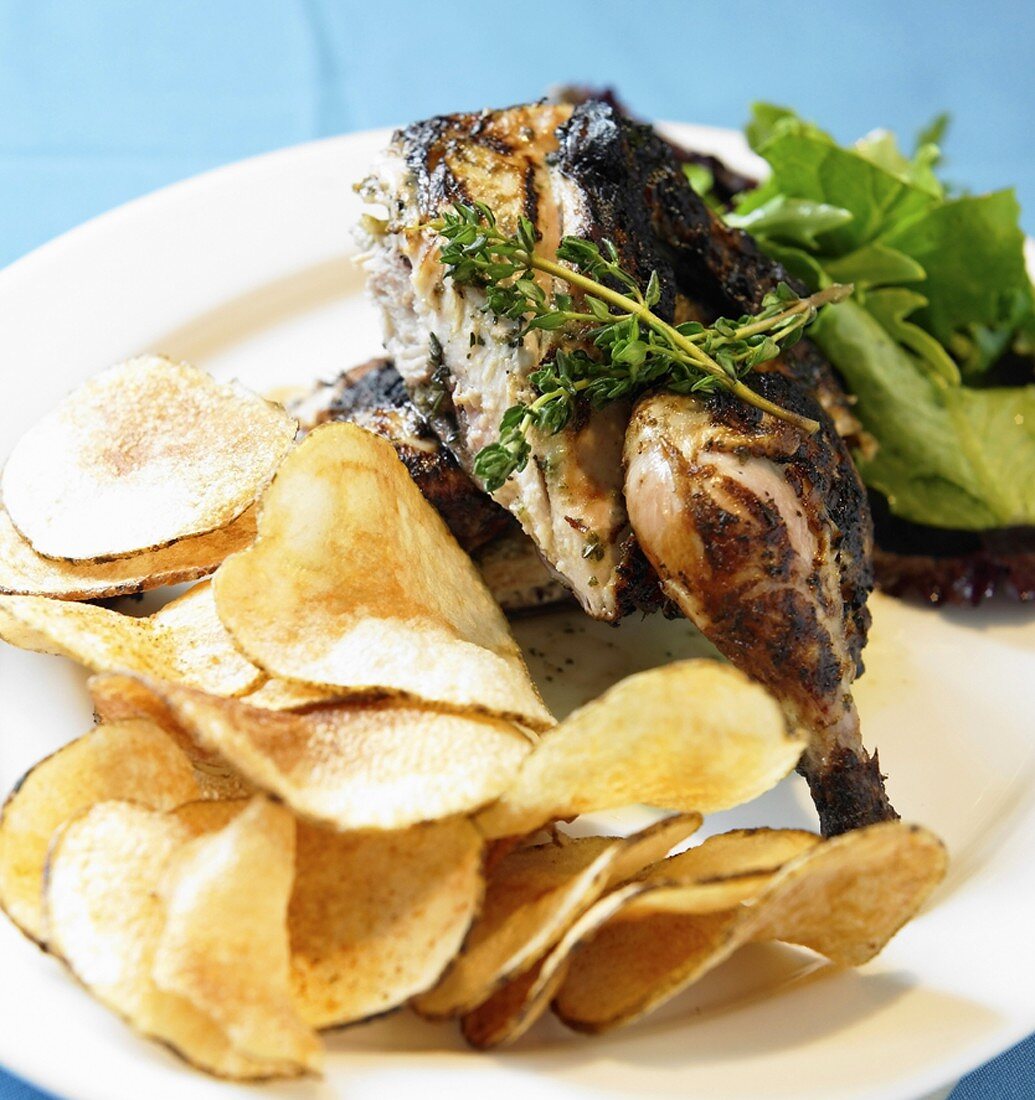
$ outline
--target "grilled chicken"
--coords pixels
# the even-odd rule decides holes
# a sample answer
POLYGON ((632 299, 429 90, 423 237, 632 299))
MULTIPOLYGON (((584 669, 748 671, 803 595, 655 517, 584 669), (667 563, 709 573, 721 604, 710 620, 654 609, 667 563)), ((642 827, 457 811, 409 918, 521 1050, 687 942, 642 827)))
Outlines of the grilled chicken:
MULTIPOLYGON (((852 431, 854 418, 824 359, 806 340, 749 381, 767 396, 822 422, 814 437, 723 395, 700 398, 647 395, 633 411, 622 405, 582 414, 560 435, 532 437, 532 461, 496 494, 535 542, 545 559, 593 617, 614 621, 635 608, 652 610, 671 600, 729 659, 770 688, 793 719, 810 729, 813 743, 802 764, 827 834, 894 816, 876 762, 863 749, 851 693, 868 624, 871 526, 866 499, 838 429, 852 431)), ((465 470, 482 447, 495 440, 505 408, 533 396, 528 375, 555 351, 551 334, 535 333, 516 341, 514 324, 487 316, 481 292, 445 280, 432 235, 406 231, 457 200, 486 202, 508 228, 522 211, 534 221, 548 254, 565 234, 615 241, 624 267, 644 282, 655 270, 662 292, 655 310, 668 319, 708 319, 751 311, 787 275, 744 235, 721 224, 689 186, 670 149, 651 129, 623 118, 604 102, 544 104, 436 119, 400 131, 364 191, 389 214, 370 245, 369 288, 385 319, 386 344, 412 397, 465 470)))
MULTIPOLYGON (((661 580, 662 590, 727 658, 771 689, 794 721, 812 732, 801 768, 810 785, 824 833, 833 834, 894 815, 884 791, 876 759, 870 761, 861 744, 858 716, 849 688, 862 667, 861 652, 869 623, 866 601, 870 584, 868 528, 857 520, 862 490, 846 456, 821 438, 809 437, 782 422, 773 424, 742 403, 717 398, 704 402, 661 393, 643 398, 636 407, 626 440, 626 494, 634 531, 661 580)), ((803 390, 777 374, 763 387, 770 398, 810 416, 823 415, 803 390)))
MULTIPOLYGON (((600 228, 590 195, 550 157, 558 152, 558 131, 573 111, 568 105, 532 106, 436 119, 400 131, 364 192, 388 210, 388 231, 374 241, 367 264, 369 288, 385 319, 385 345, 416 404, 468 472, 478 451, 498 438, 499 422, 508 407, 533 397, 529 376, 552 351, 552 336, 538 332, 517 343, 515 322, 495 321, 483 312, 484 296, 476 289, 456 287, 444 277, 433 236, 404 232, 405 228, 435 216, 454 201, 475 198, 490 204, 503 225, 512 227, 521 212, 534 220, 546 250, 554 250, 563 234, 584 234, 600 228)), ((535 438, 530 463, 495 494, 495 500, 511 511, 547 561, 593 617, 615 621, 634 608, 655 605, 657 586, 632 537, 622 493, 621 455, 629 408, 619 405, 590 417, 582 416, 560 434, 535 438)))

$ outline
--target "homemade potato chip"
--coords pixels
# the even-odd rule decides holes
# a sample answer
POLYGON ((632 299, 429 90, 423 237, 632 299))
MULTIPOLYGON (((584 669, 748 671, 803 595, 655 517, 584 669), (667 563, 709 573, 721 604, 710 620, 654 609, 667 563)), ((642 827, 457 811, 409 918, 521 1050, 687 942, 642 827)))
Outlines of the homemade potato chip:
MULTIPOLYGON (((190 1062, 216 1075, 249 1080, 294 1075, 312 1070, 315 1061, 295 1062, 278 1057, 258 1058, 234 1048, 229 1036, 208 1014, 181 996, 162 991, 151 974, 167 916, 162 886, 173 859, 187 842, 213 824, 210 812, 200 824, 189 813, 160 814, 126 802, 104 802, 69 823, 54 841, 48 861, 44 899, 52 948, 89 991, 145 1035, 164 1042, 190 1062)), ((245 966, 255 966, 255 958, 246 958, 245 966)))
POLYGON ((296 710, 328 702, 341 702, 357 698, 346 691, 336 688, 328 688, 271 678, 243 696, 242 701, 252 706, 272 710, 296 710))
POLYGON ((283 409, 234 384, 223 386, 202 370, 155 356, 142 356, 95 375, 22 436, 9 457, 2 478, 3 503, 15 527, 40 555, 58 559, 103 561, 148 551, 227 527, 247 510, 260 494, 294 441, 297 424, 283 409))
POLYGON ((162 886, 166 915, 153 960, 152 978, 159 990, 182 998, 214 1020, 235 1051, 250 1058, 315 1069, 321 1061, 320 1041, 299 1017, 292 1000, 290 952, 286 921, 294 877, 295 823, 289 812, 263 798, 255 798, 223 828, 188 842, 171 857, 162 886))
POLYGON ((258 538, 252 547, 224 561, 214 578, 218 614, 244 653, 272 676, 361 693, 382 691, 405 694, 425 701, 510 716, 537 730, 554 724, 532 681, 505 619, 474 566, 412 480, 390 443, 351 424, 329 423, 314 430, 283 463, 261 503, 258 538))
MULTIPOLYGON (((642 872, 666 856, 674 847, 690 837, 700 828, 703 820, 699 813, 670 815, 659 820, 641 830, 622 838, 608 876, 608 888, 613 887, 642 872)), ((616 838, 609 836, 583 836, 572 838, 559 834, 562 843, 575 844, 587 858, 591 852, 614 846, 616 838)))
POLYGON ((567 974, 569 956, 579 943, 588 938, 613 915, 621 910, 635 895, 652 888, 641 882, 632 882, 611 891, 582 914, 569 928, 555 946, 529 969, 506 983, 485 1001, 462 1017, 461 1028, 464 1038, 473 1047, 483 1049, 510 1044, 522 1036, 544 1014, 567 974))
POLYGON ((150 722, 142 720, 100 725, 34 766, 16 786, 0 813, 0 905, 23 931, 38 942, 44 941, 41 894, 47 851, 53 835, 61 825, 98 801, 129 799, 161 811, 201 797, 190 762, 165 733, 150 722))
POLYGON ((941 842, 926 830, 896 821, 874 825, 809 845, 797 835, 789 837, 785 852, 799 851, 781 866, 766 868, 778 851, 782 839, 763 831, 720 838, 707 857, 691 860, 692 851, 665 862, 674 865, 652 874, 650 881, 569 957, 567 974, 554 1000, 555 1011, 566 1024, 580 1031, 599 1032, 636 1019, 694 983, 748 941, 780 940, 805 946, 842 965, 857 966, 873 957, 918 909, 945 874, 946 856, 941 842), (729 858, 727 876, 709 874, 729 858))
POLYGON ((184 731, 162 699, 149 689, 144 682, 131 675, 116 673, 105 673, 89 676, 87 683, 96 718, 102 722, 111 722, 144 717, 156 724, 190 756, 199 754, 216 759, 217 755, 203 749, 184 731))
MULTIPOLYGON (((462 1032, 472 1047, 485 1048, 513 1043, 543 1014, 567 975, 569 954, 613 918, 623 919, 635 915, 638 894, 652 915, 687 906, 689 890, 699 891, 692 902, 695 912, 724 911, 759 893, 782 864, 821 841, 818 836, 798 830, 759 830, 736 831, 711 838, 701 845, 649 867, 635 881, 610 892, 575 921, 554 948, 532 968, 511 981, 462 1019, 462 1032), (753 839, 745 845, 742 839, 749 836, 753 839), (681 888, 670 888, 674 880, 681 888)), ((639 846, 633 840, 629 862, 623 869, 617 860, 614 868, 636 874, 635 855, 644 854, 660 838, 645 829, 639 846)), ((653 827, 656 831, 686 820, 672 817, 653 827)), ((584 838, 583 843, 604 844, 607 838, 584 838)), ((669 848, 685 837, 675 831, 669 848)))
POLYGON ((614 846, 590 853, 588 859, 575 845, 548 845, 516 850, 497 864, 487 883, 483 907, 466 943, 439 984, 413 1002, 421 1016, 436 1019, 464 1013, 487 999, 506 979, 526 969, 548 950, 580 912, 591 904, 607 886, 609 871, 617 852, 614 846))
POLYGON ((484 906, 460 955, 437 987, 414 1002, 421 1015, 436 1018, 467 1012, 490 997, 504 982, 534 965, 564 933, 568 926, 610 886, 637 872, 694 832, 702 820, 696 814, 661 822, 632 837, 562 837, 558 842, 517 849, 501 859, 489 873, 484 906))
POLYGON ((743 803, 771 788, 795 766, 805 742, 788 730, 779 706, 767 692, 733 667, 706 660, 686 660, 630 676, 569 716, 542 740, 524 762, 513 784, 478 817, 479 825, 489 837, 528 833, 548 821, 639 803, 680 810, 718 811, 743 803))
MULTIPOLYGON (((819 835, 802 830, 757 828, 732 831, 710 837, 701 844, 655 864, 642 875, 643 882, 674 888, 642 898, 642 906, 653 914, 669 908, 681 913, 689 909, 696 913, 727 911, 757 896, 784 865, 822 842, 819 835)), ((636 900, 621 910, 621 919, 639 916, 636 900)))
POLYGON ((146 718, 157 726, 178 745, 191 762, 199 789, 198 798, 219 800, 243 798, 254 793, 255 788, 235 772, 220 755, 201 746, 180 725, 164 702, 134 677, 118 674, 91 676, 87 684, 97 718, 104 723, 129 719, 146 718))
POLYGON ((289 912, 294 1000, 304 1021, 324 1029, 384 1014, 432 986, 458 951, 482 900, 481 836, 466 818, 451 818, 398 831, 338 833, 299 822, 296 879, 289 912))
POLYGON ((255 509, 251 508, 226 527, 206 534, 184 539, 172 545, 108 562, 73 562, 51 559, 38 555, 14 527, 6 511, 0 505, 0 594, 34 595, 67 600, 93 600, 131 594, 192 580, 208 575, 230 554, 242 549, 254 540, 256 527, 255 509))
POLYGON ((0 596, 0 638, 18 647, 65 656, 95 671, 123 671, 140 673, 187 684, 219 694, 241 694, 258 685, 263 674, 240 655, 217 617, 209 582, 202 582, 147 618, 135 618, 97 605, 53 600, 35 596, 0 596))
MULTIPOLYGON (((421 822, 475 810, 495 798, 514 775, 532 742, 513 724, 483 715, 456 715, 392 700, 356 701, 318 706, 300 712, 267 710, 158 681, 140 681, 164 707, 165 717, 205 748, 216 753, 247 780, 283 800, 299 816, 340 829, 400 829, 421 822)), ((159 715, 164 708, 156 705, 144 713, 159 715)))

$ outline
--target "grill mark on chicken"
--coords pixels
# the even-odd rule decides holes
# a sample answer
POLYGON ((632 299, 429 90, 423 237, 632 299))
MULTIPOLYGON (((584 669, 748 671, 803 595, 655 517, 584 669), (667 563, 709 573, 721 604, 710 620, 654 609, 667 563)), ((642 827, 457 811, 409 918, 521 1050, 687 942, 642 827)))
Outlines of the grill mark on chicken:
MULTIPOLYGON (((728 209, 735 196, 756 186, 757 180, 733 170, 717 156, 688 148, 668 138, 664 138, 678 163, 700 165, 708 169, 713 179, 712 192, 728 209)), ((600 101, 608 105, 620 116, 635 121, 635 117, 619 99, 613 89, 573 85, 567 85, 552 89, 548 98, 552 101, 566 103, 576 106, 592 101, 600 101)))
MULTIPOLYGON (((649 194, 651 165, 639 155, 641 129, 625 122, 602 104, 590 103, 576 109, 569 120, 558 131, 558 149, 550 157, 550 163, 579 190, 585 204, 584 235, 598 243, 607 238, 615 244, 625 269, 644 287, 653 270, 658 272, 662 295, 654 309, 663 319, 672 320, 675 307, 675 274, 659 248, 651 223, 651 210, 644 200, 649 194)), ((625 289, 614 281, 614 289, 625 289)))

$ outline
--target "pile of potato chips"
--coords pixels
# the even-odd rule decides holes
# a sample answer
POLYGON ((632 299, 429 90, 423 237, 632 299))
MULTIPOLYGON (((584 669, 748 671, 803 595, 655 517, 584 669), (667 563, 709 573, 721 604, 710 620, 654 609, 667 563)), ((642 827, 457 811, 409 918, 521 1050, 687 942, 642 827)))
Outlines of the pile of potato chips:
POLYGON ((296 424, 281 408, 187 366, 148 356, 101 373, 26 434, 6 463, 0 517, 0 637, 17 646, 68 657, 87 667, 99 725, 33 768, 7 800, 0 821, 0 905, 23 931, 64 962, 86 989, 137 1028, 213 1074, 245 1080, 318 1072, 323 1051, 316 1032, 410 1006, 427 1018, 456 1017, 473 1047, 495 1047, 520 1037, 549 1006, 572 1028, 593 1033, 639 1018, 754 940, 798 943, 846 966, 867 962, 914 913, 945 874, 945 849, 926 829, 893 821, 828 840, 797 830, 732 831, 683 849, 705 814, 745 802, 772 787, 795 766, 804 744, 765 691, 731 668, 711 661, 680 662, 628 678, 557 725, 539 695, 499 606, 387 442, 348 424, 325 424, 296 444, 296 424), (639 802, 676 812, 630 837, 566 836, 555 823, 639 802), (131 617, 91 601, 213 575, 146 618, 131 617))

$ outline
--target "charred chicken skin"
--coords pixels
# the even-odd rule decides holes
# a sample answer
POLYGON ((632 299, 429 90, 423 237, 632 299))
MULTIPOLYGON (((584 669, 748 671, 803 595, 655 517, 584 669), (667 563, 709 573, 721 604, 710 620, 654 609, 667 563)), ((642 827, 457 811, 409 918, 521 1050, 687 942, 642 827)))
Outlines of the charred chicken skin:
MULTIPOLYGON (((531 462, 493 495, 516 517, 549 566, 592 616, 615 622, 632 610, 676 609, 694 622, 728 659, 767 686, 812 739, 801 765, 827 835, 894 816, 876 762, 864 750, 851 691, 866 636, 872 530, 866 497, 839 431, 852 432, 854 420, 828 366, 813 346, 803 341, 748 382, 766 397, 821 423, 813 435, 721 394, 701 398, 649 393, 636 404, 582 411, 561 433, 533 438, 531 462)), ((516 340, 514 323, 490 317, 477 287, 457 287, 444 277, 434 234, 411 231, 457 201, 482 201, 506 224, 522 213, 531 219, 548 254, 565 234, 615 242, 625 269, 644 282, 656 271, 661 291, 656 311, 668 319, 712 319, 751 311, 786 275, 743 234, 723 226, 689 186, 669 146, 648 127, 624 119, 604 102, 542 104, 431 120, 400 131, 364 189, 389 215, 371 241, 367 282, 384 318, 386 345, 414 402, 462 468, 470 472, 475 453, 495 439, 504 410, 531 394, 529 375, 557 350, 553 334, 536 332, 516 340)))

